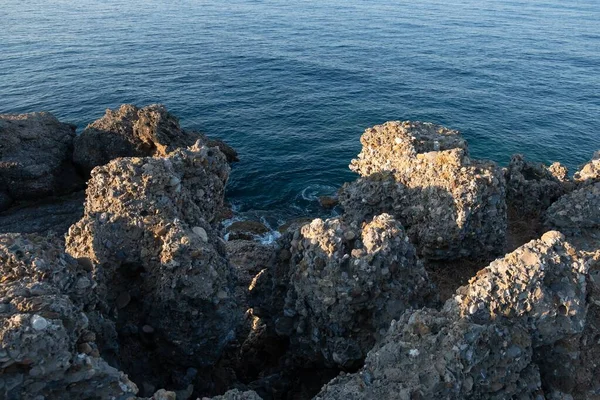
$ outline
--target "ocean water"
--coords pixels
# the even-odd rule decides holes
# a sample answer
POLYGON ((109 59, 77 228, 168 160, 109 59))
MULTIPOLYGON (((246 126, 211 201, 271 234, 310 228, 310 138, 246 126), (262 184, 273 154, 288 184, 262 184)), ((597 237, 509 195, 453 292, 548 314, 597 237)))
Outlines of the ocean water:
POLYGON ((521 152, 533 161, 561 161, 573 170, 600 148, 600 0, 425 0, 414 2, 383 0, 230 0, 226 1, 188 0, 163 1, 153 0, 0 0, 0 114, 48 110, 64 121, 83 126, 102 116, 105 110, 127 102, 139 105, 162 103, 181 120, 182 125, 226 140, 238 150, 242 161, 233 168, 228 195, 242 216, 267 217, 271 225, 289 218, 318 212, 317 195, 333 193, 342 183, 355 178, 346 165, 360 150, 359 137, 365 128, 389 120, 412 119, 439 123, 462 131, 470 145, 472 155, 506 164, 513 153, 521 152))

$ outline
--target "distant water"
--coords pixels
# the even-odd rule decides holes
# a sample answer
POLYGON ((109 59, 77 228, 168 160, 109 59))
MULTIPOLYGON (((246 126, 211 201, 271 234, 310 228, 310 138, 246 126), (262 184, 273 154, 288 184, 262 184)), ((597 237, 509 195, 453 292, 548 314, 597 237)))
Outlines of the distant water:
POLYGON ((346 166, 360 148, 359 138, 364 128, 389 120, 413 119, 440 123, 462 131, 470 143, 472 155, 506 164, 511 153, 524 152, 530 160, 560 161, 574 169, 600 147, 600 1, 596 0, 443 0, 401 1, 383 0, 194 0, 163 1, 153 0, 0 0, 0 113, 46 110, 81 128, 121 103, 163 103, 180 118, 183 125, 229 141, 241 154, 242 161, 234 167, 228 197, 243 214, 272 215, 281 220, 319 210, 315 201, 319 194, 332 193, 343 182, 354 178, 346 166))

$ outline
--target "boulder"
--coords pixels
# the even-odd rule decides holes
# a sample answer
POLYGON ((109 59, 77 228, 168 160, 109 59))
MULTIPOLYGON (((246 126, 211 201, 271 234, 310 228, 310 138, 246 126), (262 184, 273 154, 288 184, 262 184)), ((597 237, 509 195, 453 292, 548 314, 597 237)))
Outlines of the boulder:
POLYGON ((503 399, 508 398, 545 399, 539 369, 553 369, 556 360, 548 356, 555 343, 574 337, 583 331, 586 312, 586 277, 589 267, 559 232, 551 231, 538 240, 532 241, 482 270, 468 285, 457 290, 456 296, 448 300, 441 311, 426 309, 406 312, 397 322, 393 321, 387 334, 368 354, 363 368, 355 374, 343 374, 325 386, 316 399, 357 399, 368 398, 391 399, 503 399))
POLYGON ((134 397, 137 387, 121 372, 110 366, 99 356, 94 333, 90 331, 86 314, 94 310, 98 302, 95 282, 90 271, 64 252, 60 241, 50 236, 3 234, 0 238, 0 270, 2 278, 0 285, 0 360, 2 364, 0 375, 0 397, 4 399, 65 399, 134 397))
POLYGON ((77 174, 71 162, 75 132, 75 126, 59 122, 52 114, 44 112, 15 115, 11 114, 0 114, 0 211, 6 209, 13 200, 37 200, 43 197, 70 192, 83 185, 83 181, 77 174))
POLYGON ((534 163, 526 161, 523 155, 517 154, 512 156, 511 161, 505 171, 505 176, 507 184, 506 194, 508 207, 514 210, 521 217, 538 217, 554 202, 563 195, 572 190, 567 168, 558 163, 554 163, 549 167, 541 163, 534 163))
POLYGON ((551 228, 558 229, 566 233, 577 233, 583 230, 594 229, 600 229, 600 181, 583 187, 563 196, 549 207, 545 216, 545 224, 551 228))
POLYGON ((310 361, 322 361, 327 365, 350 367, 360 364, 381 333, 387 329, 391 320, 400 316, 406 309, 432 304, 433 288, 423 267, 417 258, 415 249, 409 242, 401 225, 389 215, 384 214, 375 217, 364 225, 339 218, 325 220, 317 219, 304 226, 294 234, 289 250, 290 259, 287 274, 278 276, 281 285, 289 284, 283 309, 275 324, 278 334, 290 337, 292 349, 296 357, 310 361))
POLYGON ((120 158, 93 170, 88 186, 84 217, 70 228, 66 240, 67 251, 73 256, 90 264, 111 308, 117 314, 117 326, 122 343, 121 358, 127 370, 136 380, 153 382, 159 388, 166 384, 148 370, 153 369, 155 374, 165 374, 184 366, 209 367, 218 359, 223 349, 235 336, 235 331, 241 319, 241 311, 234 298, 235 275, 226 258, 224 243, 212 224, 222 205, 224 189, 230 169, 223 154, 216 148, 207 148, 198 143, 188 149, 179 149, 162 158, 120 158))
POLYGON ((230 159, 237 158, 237 152, 221 141, 210 139, 204 135, 196 132, 182 130, 178 119, 167 111, 164 106, 156 104, 141 108, 128 104, 124 104, 117 110, 108 109, 103 117, 87 126, 83 132, 75 139, 73 160, 82 170, 88 173, 96 166, 105 165, 110 161, 119 157, 165 156, 176 149, 191 146, 199 140, 209 147, 218 147, 224 150, 230 159))
POLYGON ((591 161, 581 167, 574 175, 574 180, 579 184, 585 184, 592 183, 600 181, 600 149, 593 154, 591 161))
POLYGON ((344 185, 340 192, 340 203, 349 217, 361 221, 383 212, 390 213, 402 223, 420 255, 428 259, 447 259, 465 257, 486 257, 502 252, 505 243, 506 227, 505 182, 500 169, 492 162, 471 160, 468 153, 467 144, 458 131, 427 123, 413 122, 388 122, 366 130, 361 139, 363 147, 357 159, 352 161, 350 168, 362 176, 357 181, 344 185))

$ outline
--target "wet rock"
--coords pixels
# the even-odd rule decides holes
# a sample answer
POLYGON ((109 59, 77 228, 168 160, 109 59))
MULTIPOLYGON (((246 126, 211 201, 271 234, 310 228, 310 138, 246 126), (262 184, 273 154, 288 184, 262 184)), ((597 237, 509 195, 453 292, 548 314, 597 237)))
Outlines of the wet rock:
POLYGON ((590 229, 600 229, 600 182, 596 183, 590 184, 563 196, 548 208, 545 218, 545 224, 552 228, 558 229, 566 233, 579 233, 583 230, 590 229))
POLYGON ((319 199, 320 206, 326 209, 331 209, 338 205, 339 204, 339 200, 335 197, 331 196, 320 196, 319 199))
POLYGON ((577 183, 582 184, 587 184, 596 182, 600 181, 600 150, 595 152, 593 156, 591 161, 581 167, 574 175, 574 179, 577 183))
POLYGON ((75 139, 73 161, 88 173, 96 166, 104 165, 115 158, 125 157, 164 156, 178 148, 184 148, 192 145, 199 140, 209 147, 216 146, 225 150, 230 158, 235 151, 220 141, 212 140, 196 132, 188 132, 181 129, 178 119, 167 111, 164 106, 156 104, 140 108, 126 103, 117 110, 107 110, 103 117, 87 126, 85 130, 75 139))
POLYGON ((460 136, 459 132, 436 125, 417 122, 390 122, 366 130, 361 138, 362 150, 357 159, 352 161, 350 168, 362 176, 358 181, 344 185, 339 194, 341 204, 348 216, 360 221, 383 212, 390 213, 400 221, 421 255, 429 259, 445 259, 463 257, 486 257, 501 252, 505 244, 506 222, 505 182, 500 169, 493 162, 477 161, 469 158, 466 141, 460 136))
POLYGON ((558 163, 554 163, 549 167, 541 163, 535 163, 526 161, 524 156, 518 154, 512 156, 509 166, 505 169, 505 176, 507 184, 506 194, 508 206, 517 211, 520 217, 540 216, 550 205, 563 195, 573 189, 572 185, 567 175, 568 171, 565 167, 558 163))
POLYGON ((40 233, 53 232, 59 235, 65 234, 71 225, 78 221, 83 215, 83 207, 85 199, 85 193, 83 191, 59 197, 49 197, 39 201, 31 202, 22 202, 0 214, 0 233, 40 233))
POLYGON ((390 216, 385 214, 376 217, 362 227, 356 222, 348 222, 339 218, 325 220, 317 219, 302 227, 294 236, 290 247, 291 257, 287 274, 278 278, 290 283, 283 308, 275 324, 278 334, 290 337, 291 345, 296 356, 311 361, 323 361, 327 365, 351 367, 361 362, 376 340, 394 318, 398 318, 406 309, 431 304, 432 286, 422 265, 417 259, 415 249, 409 242, 401 225, 390 216))
POLYGON ((53 115, 45 112, 16 115, 6 114, 0 114, 0 211, 7 208, 11 201, 34 200, 47 196, 68 193, 83 185, 83 181, 77 174, 71 162, 75 132, 75 126, 59 122, 53 115))
POLYGON ((220 234, 211 224, 222 205, 224 188, 229 172, 225 157, 218 149, 204 147, 199 143, 188 149, 179 149, 163 158, 121 158, 93 170, 88 186, 84 217, 69 230, 66 241, 67 251, 75 257, 92 261, 94 274, 106 294, 110 305, 125 307, 117 315, 118 330, 122 340, 121 359, 125 369, 138 381, 148 381, 161 388, 169 378, 153 376, 149 368, 159 372, 182 366, 210 366, 217 360, 226 344, 234 338, 241 314, 234 300, 234 272, 228 263, 220 234), (144 325, 152 326, 156 332, 150 337, 138 337, 144 325), (129 302, 119 302, 117 295, 126 290, 131 298, 129 302))
POLYGON ((265 225, 260 222, 247 220, 248 221, 237 221, 231 224, 226 230, 228 236, 228 240, 252 240, 259 236, 263 235, 269 232, 269 229, 265 225))
POLYGON ((91 273, 81 268, 78 262, 63 252, 61 242, 50 236, 3 234, 0 238, 0 300, 0 370, 0 397, 9 399, 29 398, 64 399, 131 397, 137 393, 137 388, 123 373, 112 367, 92 352, 92 346, 89 342, 79 343, 85 338, 92 342, 96 338, 87 331, 89 321, 86 314, 94 310, 98 303, 91 273), (93 283, 90 287, 79 284, 83 279, 93 283))
POLYGON ((309 217, 301 217, 299 218, 293 219, 289 221, 278 227, 277 231, 282 235, 290 231, 294 231, 298 229, 300 227, 311 222, 315 218, 309 217))

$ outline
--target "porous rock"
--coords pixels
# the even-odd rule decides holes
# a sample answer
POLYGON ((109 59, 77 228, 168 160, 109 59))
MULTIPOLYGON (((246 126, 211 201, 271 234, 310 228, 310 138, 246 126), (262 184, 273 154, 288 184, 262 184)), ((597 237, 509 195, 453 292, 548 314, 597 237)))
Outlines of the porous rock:
POLYGON ((558 229, 567 233, 577 233, 587 229, 600 229, 600 182, 586 185, 581 188, 563 196, 549 207, 545 216, 545 224, 552 228, 558 229))
POLYGON ((84 131, 75 139, 73 159, 83 170, 89 173, 94 167, 103 165, 116 158, 123 157, 164 156, 178 148, 184 148, 192 145, 199 140, 208 147, 218 147, 224 150, 229 157, 236 158, 237 154, 233 149, 221 141, 210 139, 204 135, 195 132, 182 130, 177 118, 168 112, 164 106, 156 104, 141 108, 128 104, 123 104, 116 110, 108 109, 103 117, 88 125, 84 131))
POLYGON ((422 256, 431 259, 439 259, 488 256, 502 251, 505 242, 506 224, 505 181, 500 169, 493 162, 470 160, 466 141, 457 132, 431 123, 407 122, 390 122, 367 129, 360 139, 363 147, 357 159, 352 161, 350 168, 361 175, 360 179, 343 187, 340 192, 340 203, 348 216, 361 221, 383 212, 390 213, 400 221, 422 256))
POLYGON ((58 399, 119 398, 133 397, 138 388, 121 372, 107 364, 97 353, 94 335, 88 329, 87 313, 94 310, 98 300, 94 289, 95 283, 90 271, 85 269, 75 260, 63 252, 61 242, 49 236, 2 234, 0 238, 0 269, 2 278, 0 285, 0 397, 4 399, 58 399))
POLYGON ((592 155, 592 160, 581 167, 574 175, 574 179, 577 183, 581 184, 585 184, 592 183, 600 181, 600 149, 592 155))
POLYGON ((43 112, 24 114, 0 114, 0 211, 8 207, 13 200, 36 200, 42 197, 70 192, 84 183, 77 175, 71 161, 75 131, 75 126, 59 122, 52 114, 43 112))
POLYGON ((256 221, 247 220, 245 221, 237 221, 228 226, 226 230, 228 240, 252 240, 256 238, 269 232, 269 230, 263 223, 256 221))
MULTIPOLYGON (((66 246, 69 253, 93 264, 96 277, 107 293, 109 303, 122 310, 119 319, 123 334, 137 335, 144 325, 150 325, 155 332, 149 340, 159 340, 161 344, 153 348, 159 355, 153 356, 150 350, 131 355, 149 357, 150 361, 175 362, 185 365, 208 366, 215 362, 224 347, 233 337, 240 316, 234 300, 234 274, 225 257, 225 250, 222 240, 211 224, 222 205, 224 188, 230 170, 223 155, 217 148, 206 148, 197 143, 188 149, 179 149, 162 158, 121 158, 93 170, 88 186, 84 217, 68 231, 66 246), (120 302, 122 292, 126 292, 131 301, 120 302)), ((142 363, 137 363, 140 368, 147 367, 142 363)), ((159 388, 163 382, 156 382, 159 388)))
POLYGON ((393 320, 387 336, 369 352, 363 368, 357 373, 340 376, 325 386, 316 399, 363 398, 399 399, 503 399, 507 398, 530 399, 543 399, 542 382, 537 361, 542 360, 541 368, 547 368, 554 360, 546 360, 549 347, 563 340, 575 337, 583 331, 586 311, 586 283, 587 265, 559 232, 551 231, 485 268, 466 286, 459 289, 455 297, 448 300, 441 311, 426 309, 406 312, 397 322, 393 320))
POLYGON ((517 212, 520 217, 539 216, 554 202, 563 195, 571 190, 571 183, 568 177, 568 169, 557 162, 548 167, 541 163, 535 163, 526 161, 523 155, 517 154, 512 156, 511 161, 505 171, 505 176, 507 184, 506 194, 508 206, 517 212))
POLYGON ((327 365, 349 367, 361 362, 381 332, 386 330, 391 320, 400 316, 406 309, 430 304, 433 297, 432 286, 427 275, 401 225, 389 215, 383 214, 376 217, 364 225, 339 218, 325 220, 317 219, 304 226, 294 234, 290 247, 289 269, 286 275, 278 277, 289 283, 282 314, 275 323, 279 334, 289 336, 296 356, 311 361, 323 361, 327 365))
POLYGON ((201 400, 262 400, 255 391, 242 391, 234 389, 227 392, 223 395, 217 396, 210 398, 205 397, 201 400))

